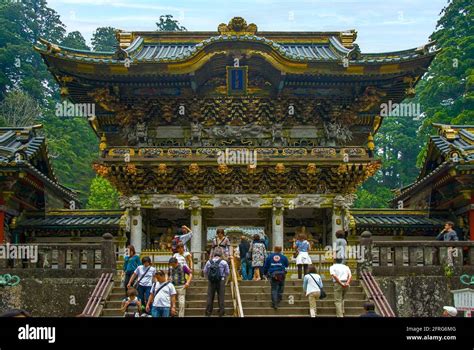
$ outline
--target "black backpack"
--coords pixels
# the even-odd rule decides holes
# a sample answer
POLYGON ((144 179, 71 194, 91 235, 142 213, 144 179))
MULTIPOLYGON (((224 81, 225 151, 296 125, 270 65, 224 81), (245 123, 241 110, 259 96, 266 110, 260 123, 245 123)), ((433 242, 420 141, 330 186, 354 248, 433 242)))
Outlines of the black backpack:
POLYGON ((220 270, 220 262, 223 260, 221 259, 215 261, 213 260, 210 261, 210 266, 208 272, 208 280, 211 282, 220 282, 222 278, 220 270))

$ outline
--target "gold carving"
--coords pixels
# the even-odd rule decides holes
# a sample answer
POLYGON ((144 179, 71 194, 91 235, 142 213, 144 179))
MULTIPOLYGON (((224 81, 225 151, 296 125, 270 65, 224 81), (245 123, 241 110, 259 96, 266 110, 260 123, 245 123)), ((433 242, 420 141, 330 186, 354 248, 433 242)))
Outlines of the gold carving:
POLYGON ((240 17, 233 17, 228 24, 222 23, 218 26, 218 30, 221 35, 255 35, 257 31, 257 26, 252 23, 248 25, 244 18, 240 17))

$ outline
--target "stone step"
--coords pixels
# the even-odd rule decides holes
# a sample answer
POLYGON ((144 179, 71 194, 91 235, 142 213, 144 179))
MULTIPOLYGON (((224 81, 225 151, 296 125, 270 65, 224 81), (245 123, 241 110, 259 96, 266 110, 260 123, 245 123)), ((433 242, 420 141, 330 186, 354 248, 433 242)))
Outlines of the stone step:
MULTIPOLYGON (((263 286, 270 285, 270 281, 268 280, 254 281, 245 281, 239 280, 239 287, 244 286, 263 286)), ((303 280, 293 280, 287 279, 285 282, 285 287, 288 286, 297 286, 302 288, 303 284, 303 280)), ((330 280, 323 280, 323 285, 326 286, 332 286, 333 284, 334 283, 330 280)), ((354 280, 352 281, 351 282, 351 287, 354 286, 360 286, 360 281, 358 280, 354 280)))
MULTIPOLYGON (((206 306, 207 302, 208 301, 204 299, 202 300, 188 300, 188 298, 187 297, 186 304, 185 308, 201 308, 204 310, 206 306)), ((107 301, 105 305, 105 308, 110 309, 116 309, 121 307, 122 301, 107 301)), ((233 308, 233 304, 232 300, 226 300, 225 302, 225 306, 233 308)), ((216 306, 218 305, 216 299, 215 299, 214 303, 216 306)))
MULTIPOLYGON (((281 307, 275 310, 271 307, 259 307, 255 308, 244 308, 244 316, 248 316, 252 317, 273 315, 278 316, 294 315, 309 316, 309 309, 307 308, 281 307)), ((361 315, 365 310, 361 307, 345 307, 345 316, 357 316, 361 315)), ((336 316, 336 312, 334 307, 317 307, 317 314, 327 316, 336 316)))
MULTIPOLYGON (((244 309, 248 308, 267 307, 271 306, 270 296, 265 300, 242 300, 242 305, 244 309)), ((281 307, 304 308, 309 309, 309 300, 294 300, 291 304, 289 300, 284 298, 280 304, 281 307)), ((325 307, 330 308, 334 307, 334 300, 323 299, 325 300, 317 300, 317 307, 325 307)), ((363 307, 363 301, 357 300, 345 300, 345 307, 354 307, 358 308, 363 307)))
MULTIPOLYGON (((261 286, 257 287, 249 286, 239 286, 239 290, 241 294, 246 293, 270 293, 272 287, 268 286, 261 286)), ((289 294, 303 294, 304 292, 302 287, 295 287, 285 286, 284 291, 289 294)), ((362 287, 351 287, 347 293, 364 293, 362 287)), ((327 294, 334 293, 333 286, 325 286, 324 289, 327 294)), ((200 287, 196 287, 197 291, 200 287)), ((200 288, 199 290, 201 293, 202 291, 200 288)))
MULTIPOLYGON (((246 293, 241 291, 240 295, 242 301, 253 301, 268 300, 270 297, 270 292, 264 293, 246 293)), ((363 301, 367 299, 365 293, 352 293, 350 292, 346 294, 346 300, 363 301)), ((286 291, 283 295, 283 299, 288 299, 291 295, 293 298, 293 300, 308 300, 305 294, 300 293, 296 293, 292 294, 286 291)), ((327 292, 327 298, 323 301, 330 300, 334 300, 334 293, 327 292)))
MULTIPOLYGON (((114 316, 119 317, 123 316, 123 312, 118 308, 107 308, 103 310, 102 315, 103 317, 107 317, 114 316)), ((205 308, 186 308, 185 313, 186 316, 204 316, 205 314, 205 308)), ((227 316, 233 315, 234 311, 233 307, 227 307, 226 305, 225 312, 227 316)), ((214 306, 214 312, 212 313, 218 314, 218 306, 216 302, 214 306)))
MULTIPOLYGON (((185 316, 190 317, 190 316, 194 317, 199 316, 205 316, 205 308, 186 308, 185 312, 185 316)), ((234 312, 234 311, 233 307, 227 307, 226 305, 225 310, 225 315, 228 316, 233 316, 234 312)), ((219 309, 217 304, 215 304, 214 307, 212 316, 213 315, 217 316, 219 312, 219 309)))

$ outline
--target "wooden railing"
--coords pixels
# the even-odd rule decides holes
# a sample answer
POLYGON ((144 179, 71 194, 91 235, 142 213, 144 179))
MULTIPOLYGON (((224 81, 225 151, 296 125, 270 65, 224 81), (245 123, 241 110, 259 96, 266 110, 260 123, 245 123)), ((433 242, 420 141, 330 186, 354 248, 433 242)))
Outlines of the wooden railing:
POLYGON ((446 273, 451 270, 468 271, 474 271, 474 241, 452 241, 448 242, 430 241, 409 241, 395 242, 391 241, 389 242, 375 242, 369 247, 367 265, 372 266, 372 270, 375 275, 395 275, 416 273, 437 275, 446 273))
POLYGON ((109 234, 104 234, 102 243, 87 244, 61 243, 56 244, 42 243, 34 244, 34 243, 10 245, 9 247, 10 251, 14 249, 26 252, 27 250, 35 255, 35 257, 24 258, 24 257, 9 259, 0 259, 0 268, 25 269, 31 269, 82 270, 111 269, 115 269, 116 265, 113 242, 113 236, 109 234))
POLYGON ((369 298, 373 300, 376 307, 379 313, 384 317, 395 317, 395 314, 380 287, 375 279, 369 271, 361 271, 361 277, 363 285, 366 289, 368 293, 369 298))
POLYGON ((110 292, 113 286, 113 273, 105 273, 102 274, 89 299, 81 315, 85 317, 99 317, 101 313, 103 308, 103 304, 105 301, 107 296, 110 292))
POLYGON ((231 285, 232 297, 234 308, 234 315, 237 317, 244 317, 244 314, 242 304, 239 287, 237 271, 236 270, 236 265, 234 255, 234 250, 232 246, 231 246, 229 251, 230 255, 229 259, 231 272, 230 281, 231 285))

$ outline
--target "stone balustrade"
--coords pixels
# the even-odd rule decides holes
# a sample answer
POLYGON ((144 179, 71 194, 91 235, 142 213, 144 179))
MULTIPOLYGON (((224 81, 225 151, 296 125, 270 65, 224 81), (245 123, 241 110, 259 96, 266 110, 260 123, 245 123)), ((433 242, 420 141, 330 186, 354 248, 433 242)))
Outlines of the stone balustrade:
POLYGON ((8 250, 7 254, 3 256, 0 255, 0 269, 48 270, 71 270, 75 271, 80 270, 112 270, 116 268, 115 250, 112 235, 107 233, 103 235, 103 240, 101 243, 89 244, 77 244, 73 243, 63 244, 47 244, 41 243, 37 244, 31 243, 26 244, 4 245, 1 248, 4 254, 8 250), (17 254, 22 251, 22 254, 17 254))
POLYGON ((435 241, 392 241, 388 242, 374 242, 366 246, 367 251, 366 256, 366 260, 362 264, 366 266, 371 266, 374 275, 380 275, 389 276, 418 274, 429 275, 447 275, 451 274, 456 275, 467 272, 474 272, 474 241, 443 242, 435 241))

